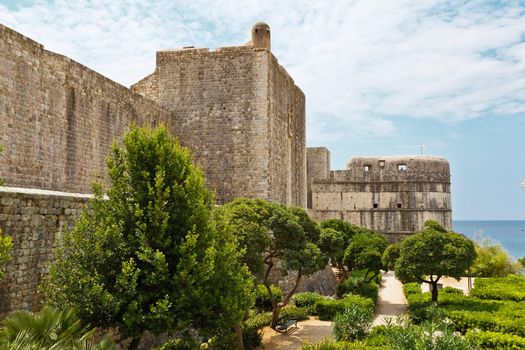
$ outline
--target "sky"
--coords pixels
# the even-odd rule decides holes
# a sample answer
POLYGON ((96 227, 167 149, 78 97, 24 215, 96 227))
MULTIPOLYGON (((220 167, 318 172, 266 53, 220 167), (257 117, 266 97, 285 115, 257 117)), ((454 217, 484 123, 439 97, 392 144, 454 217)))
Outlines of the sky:
POLYGON ((307 146, 327 146, 332 154, 332 169, 344 169, 348 159, 354 156, 375 155, 411 155, 420 153, 420 143, 425 145, 424 154, 447 157, 451 167, 453 219, 525 219, 525 189, 520 189, 520 181, 525 178, 525 1, 343 0, 306 1, 290 0, 188 0, 128 1, 0 0, 0 22, 41 43, 49 50, 63 54, 126 86, 130 85, 154 71, 155 51, 192 45, 211 48, 244 44, 249 40, 251 25, 260 20, 271 26, 272 51, 306 95, 307 129, 307 146))

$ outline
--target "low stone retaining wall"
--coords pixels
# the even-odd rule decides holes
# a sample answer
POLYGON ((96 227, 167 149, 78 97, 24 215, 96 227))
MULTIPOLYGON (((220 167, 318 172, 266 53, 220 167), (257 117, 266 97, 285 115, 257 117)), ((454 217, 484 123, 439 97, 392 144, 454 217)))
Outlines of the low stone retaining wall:
POLYGON ((0 227, 3 234, 11 236, 13 241, 13 247, 11 251, 11 259, 5 267, 5 274, 0 283, 0 314, 19 309, 31 310, 35 311, 40 308, 38 287, 47 271, 48 264, 53 258, 53 250, 57 245, 63 232, 71 229, 91 195, 42 190, 7 187, 0 187, 0 227))

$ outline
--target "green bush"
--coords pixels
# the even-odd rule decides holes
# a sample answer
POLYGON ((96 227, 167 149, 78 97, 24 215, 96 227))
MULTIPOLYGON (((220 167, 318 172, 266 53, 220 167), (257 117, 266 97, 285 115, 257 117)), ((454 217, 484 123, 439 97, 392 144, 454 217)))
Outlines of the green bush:
POLYGON ((363 296, 372 299, 375 305, 377 303, 378 295, 378 285, 376 281, 366 282, 366 280, 360 276, 352 276, 339 284, 338 284, 336 293, 337 297, 342 297, 347 294, 354 294, 363 296))
POLYGON ((254 349, 258 346, 261 345, 262 339, 262 334, 260 330, 260 329, 253 327, 248 327, 244 326, 242 330, 244 349, 245 350, 250 350, 254 349))
POLYGON ((340 342, 336 342, 326 339, 320 343, 313 345, 307 344, 302 346, 302 350, 387 350, 387 347, 380 347, 370 346, 364 342, 348 342, 344 341, 340 342))
POLYGON ((309 313, 307 308, 301 308, 293 305, 289 305, 285 307, 281 310, 280 316, 282 317, 287 316, 288 318, 292 318, 298 321, 300 321, 305 320, 309 318, 309 313))
MULTIPOLYGON (((259 312, 272 311, 273 308, 272 305, 267 288, 262 284, 256 286, 256 297, 254 306, 259 312)), ((281 290, 277 287, 273 285, 270 288, 274 296, 276 303, 281 302, 282 299, 281 290)))
POLYGON ((525 338, 518 336, 514 335, 488 331, 479 331, 469 330, 466 335, 466 339, 468 339, 480 349, 508 350, 509 349, 525 349, 525 338))
POLYGON ((441 290, 441 293, 451 294, 455 294, 464 295, 464 294, 463 290, 456 288, 450 287, 446 287, 441 290))
POLYGON ((266 312, 262 313, 256 313, 250 316, 244 323, 246 327, 259 329, 269 325, 271 321, 272 317, 272 312, 266 312))
POLYGON ((413 283, 408 283, 404 284, 403 289, 404 289, 404 293, 407 298, 412 295, 415 294, 422 294, 422 291, 420 283, 412 282, 413 283))
POLYGON ((374 306, 373 302, 371 299, 356 295, 349 295, 341 299, 336 300, 328 299, 319 301, 316 305, 316 312, 320 320, 333 320, 336 314, 344 311, 348 307, 354 304, 365 308, 368 307, 373 308, 374 306))
POLYGON ((200 345, 195 341, 191 339, 175 339, 171 338, 171 339, 166 340, 161 346, 156 348, 155 350, 198 350, 200 349, 200 345))
POLYGON ((525 277, 517 275, 511 275, 501 278, 476 278, 474 287, 470 295, 483 299, 506 300, 525 301, 525 277))
POLYGON ((363 307, 357 304, 352 304, 344 309, 343 313, 338 313, 334 318, 333 327, 333 331, 336 341, 348 341, 361 340, 366 336, 373 321, 373 307, 363 307))
POLYGON ((309 292, 299 293, 293 295, 292 298, 293 303, 298 307, 305 308, 307 309, 310 315, 317 315, 315 310, 315 306, 318 301, 329 299, 325 296, 321 295, 317 293, 309 292))

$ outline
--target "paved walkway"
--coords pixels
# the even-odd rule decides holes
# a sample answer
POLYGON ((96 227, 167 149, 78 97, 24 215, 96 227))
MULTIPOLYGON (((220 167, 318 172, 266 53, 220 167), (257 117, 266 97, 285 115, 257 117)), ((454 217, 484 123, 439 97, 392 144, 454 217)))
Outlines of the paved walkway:
POLYGON ((395 317, 399 315, 407 313, 407 301, 404 295, 402 283, 397 280, 393 271, 390 271, 382 274, 382 284, 379 290, 378 302, 376 308, 376 316, 373 323, 373 326, 385 324, 385 317, 395 317))
POLYGON ((290 334, 281 334, 268 327, 263 328, 263 334, 262 345, 257 348, 257 350, 268 350, 272 349, 279 350, 295 350, 300 349, 304 343, 317 344, 326 338, 333 339, 332 332, 332 322, 328 321, 321 321, 312 317, 309 320, 299 321, 297 330, 290 334))

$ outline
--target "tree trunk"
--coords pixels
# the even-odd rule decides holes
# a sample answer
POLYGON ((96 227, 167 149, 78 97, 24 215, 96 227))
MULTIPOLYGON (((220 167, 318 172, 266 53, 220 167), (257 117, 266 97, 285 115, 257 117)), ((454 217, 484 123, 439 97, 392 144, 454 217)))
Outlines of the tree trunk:
POLYGON ((241 326, 238 324, 234 326, 235 337, 235 341, 239 350, 244 350, 243 337, 241 326))
POLYGON ((436 302, 437 304, 438 298, 438 281, 436 280, 431 282, 432 290, 432 302, 436 302))
POLYGON ((270 324, 270 328, 275 330, 277 326, 277 322, 279 318, 280 312, 283 306, 285 306, 281 303, 278 303, 276 307, 272 310, 272 319, 270 324))

